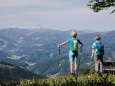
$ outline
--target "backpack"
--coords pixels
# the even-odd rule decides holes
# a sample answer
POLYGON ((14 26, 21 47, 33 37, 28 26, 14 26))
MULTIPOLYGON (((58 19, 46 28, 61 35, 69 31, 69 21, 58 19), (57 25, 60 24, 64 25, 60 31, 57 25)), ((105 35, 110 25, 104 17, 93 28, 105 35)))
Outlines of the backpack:
POLYGON ((79 40, 75 39, 73 41, 73 52, 78 50, 78 41, 79 40))
POLYGON ((102 55, 104 54, 104 46, 102 42, 95 42, 95 45, 96 53, 100 53, 98 54, 102 55))

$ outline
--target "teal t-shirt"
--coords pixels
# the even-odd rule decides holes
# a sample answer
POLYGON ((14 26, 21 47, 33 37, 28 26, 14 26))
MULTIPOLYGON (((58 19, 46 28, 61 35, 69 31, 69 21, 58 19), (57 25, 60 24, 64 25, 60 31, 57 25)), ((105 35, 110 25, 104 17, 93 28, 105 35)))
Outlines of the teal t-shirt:
POLYGON ((103 55, 104 53, 104 45, 101 41, 97 41, 93 43, 92 48, 94 49, 95 55, 103 55))
POLYGON ((78 44, 80 40, 77 38, 71 38, 67 40, 67 43, 71 44, 70 45, 70 50, 73 51, 77 51, 78 49, 78 44))

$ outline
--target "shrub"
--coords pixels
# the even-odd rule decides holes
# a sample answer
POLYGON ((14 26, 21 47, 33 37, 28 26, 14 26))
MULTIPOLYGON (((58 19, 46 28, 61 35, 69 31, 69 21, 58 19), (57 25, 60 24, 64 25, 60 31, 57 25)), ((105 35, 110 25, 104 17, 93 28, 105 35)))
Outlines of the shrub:
POLYGON ((84 75, 90 74, 94 74, 94 71, 92 69, 85 67, 81 69, 81 73, 84 75))

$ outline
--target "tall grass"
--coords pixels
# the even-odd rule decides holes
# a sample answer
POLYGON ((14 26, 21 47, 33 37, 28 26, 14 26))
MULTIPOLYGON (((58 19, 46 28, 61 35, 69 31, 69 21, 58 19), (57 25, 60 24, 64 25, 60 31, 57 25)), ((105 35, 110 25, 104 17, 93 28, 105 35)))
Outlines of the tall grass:
POLYGON ((95 75, 90 75, 76 76, 66 76, 54 77, 46 79, 39 79, 25 80, 19 82, 21 83, 17 86, 115 86, 115 75, 108 75, 108 77, 105 73, 105 75, 102 76, 104 77, 102 77, 95 75))

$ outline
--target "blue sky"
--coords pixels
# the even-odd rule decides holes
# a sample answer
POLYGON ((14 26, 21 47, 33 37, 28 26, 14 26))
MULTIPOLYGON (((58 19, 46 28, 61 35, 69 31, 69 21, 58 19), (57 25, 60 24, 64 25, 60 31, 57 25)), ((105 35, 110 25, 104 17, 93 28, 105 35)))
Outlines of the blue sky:
POLYGON ((28 28, 37 27, 40 25, 41 25, 48 28, 62 30, 68 30, 72 29, 83 30, 89 30, 104 31, 115 30, 115 13, 111 14, 109 13, 113 10, 111 8, 102 11, 98 13, 94 13, 86 4, 87 4, 89 0, 0 0, 0 26, 1 28, 14 27, 23 27, 28 28))

